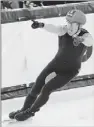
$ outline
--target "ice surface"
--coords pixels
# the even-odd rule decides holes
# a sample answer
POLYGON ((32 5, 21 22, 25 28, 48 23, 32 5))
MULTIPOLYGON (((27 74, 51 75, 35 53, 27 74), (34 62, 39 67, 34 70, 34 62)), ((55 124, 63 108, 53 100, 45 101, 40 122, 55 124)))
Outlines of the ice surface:
MULTIPOLYGON (((28 22, 6 24, 2 25, 2 87, 4 87, 16 85, 35 81, 36 78, 49 61, 54 57, 57 51, 58 47, 58 39, 56 35, 46 32, 40 29, 36 30, 32 30, 30 26, 31 26, 31 21, 26 21, 28 22)), ((84 126, 82 127, 90 126, 94 126, 94 86, 88 86, 88 87, 73 89, 65 91, 54 93, 51 95, 50 99, 46 105, 38 112, 36 113, 35 117, 29 119, 29 120, 22 122, 4 122, 2 123, 2 127, 23 127, 56 126, 63 126, 61 127, 70 126, 84 126)), ((2 119, 7 119, 10 112, 19 109, 23 105, 24 99, 25 98, 15 98, 17 99, 5 100, 7 101, 2 101, 2 119)), ((94 73, 94 50, 92 56, 87 62, 86 62, 82 64, 82 68, 79 74, 79 75, 90 74, 94 73)), ((90 32, 94 39, 94 27, 93 29, 94 21, 94 14, 90 14, 88 15, 87 16, 87 22, 85 26, 84 27, 90 32)), ((46 23, 51 23, 57 25, 62 24, 66 24, 66 22, 64 18, 54 18, 50 19, 42 19, 38 21, 42 21, 46 23)))
MULTIPOLYGON (((2 127, 24 127, 49 126, 63 126, 61 127, 68 126, 84 126, 82 127, 90 126, 94 126, 94 86, 90 86, 86 87, 80 88, 68 90, 54 93, 51 95, 49 100, 47 104, 42 107, 40 111, 35 114, 35 117, 29 119, 23 122, 14 122, 16 121, 10 122, 4 122, 2 123, 2 127)), ((3 120, 6 116, 6 120, 8 117, 8 113, 12 112, 11 111, 19 109, 23 104, 24 98, 16 98, 16 99, 4 101, 2 103, 2 118, 3 120)))

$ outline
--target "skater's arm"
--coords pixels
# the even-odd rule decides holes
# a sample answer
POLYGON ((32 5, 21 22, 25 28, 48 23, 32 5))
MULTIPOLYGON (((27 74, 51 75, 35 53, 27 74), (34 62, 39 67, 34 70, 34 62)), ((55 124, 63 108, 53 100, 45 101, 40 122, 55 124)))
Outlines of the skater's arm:
POLYGON ((60 36, 64 35, 67 31, 67 26, 66 25, 62 26, 56 26, 52 24, 41 23, 37 21, 34 21, 32 25, 31 26, 33 29, 42 28, 47 31, 58 35, 59 36, 60 36))
POLYGON ((88 47, 93 46, 94 42, 93 38, 92 37, 89 33, 85 33, 82 37, 84 40, 82 43, 86 46, 88 47))
POLYGON ((64 35, 67 31, 67 27, 65 26, 56 26, 52 24, 44 24, 44 27, 43 27, 46 31, 59 35, 57 36, 61 36, 64 35))

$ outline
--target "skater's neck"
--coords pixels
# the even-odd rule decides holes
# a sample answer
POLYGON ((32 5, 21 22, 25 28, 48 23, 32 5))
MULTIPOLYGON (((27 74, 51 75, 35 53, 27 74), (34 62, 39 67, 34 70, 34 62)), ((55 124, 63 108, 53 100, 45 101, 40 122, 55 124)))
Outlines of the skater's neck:
POLYGON ((81 29, 80 27, 74 35, 72 35, 73 38, 78 36, 81 31, 81 29))

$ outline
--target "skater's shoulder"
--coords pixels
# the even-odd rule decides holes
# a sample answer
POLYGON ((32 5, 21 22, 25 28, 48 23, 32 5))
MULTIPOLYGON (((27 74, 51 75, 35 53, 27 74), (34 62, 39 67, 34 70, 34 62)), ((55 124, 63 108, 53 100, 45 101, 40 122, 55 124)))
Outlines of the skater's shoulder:
POLYGON ((81 28, 81 30, 79 34, 79 36, 83 36, 85 34, 89 34, 89 31, 84 28, 81 28))
POLYGON ((66 34, 67 32, 67 25, 59 25, 59 32, 58 36, 60 37, 66 34))
POLYGON ((89 33, 89 31, 84 28, 81 28, 81 32, 85 33, 89 33))
POLYGON ((92 35, 85 29, 82 29, 80 35, 80 37, 81 35, 84 40, 82 43, 86 46, 91 47, 89 46, 93 46, 94 42, 92 35))

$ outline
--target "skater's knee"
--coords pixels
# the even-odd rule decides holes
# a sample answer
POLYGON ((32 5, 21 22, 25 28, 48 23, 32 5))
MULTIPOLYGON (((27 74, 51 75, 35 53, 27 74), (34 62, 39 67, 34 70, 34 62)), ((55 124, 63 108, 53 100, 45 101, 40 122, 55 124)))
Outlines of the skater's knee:
POLYGON ((37 97, 39 93, 37 89, 33 88, 35 89, 32 88, 28 94, 30 96, 37 97))
POLYGON ((50 95, 51 93, 51 92, 50 88, 46 85, 42 88, 41 93, 42 94, 45 96, 46 95, 50 95))
POLYGON ((29 92, 28 95, 29 96, 33 97, 37 97, 38 95, 38 94, 33 92, 29 92))

